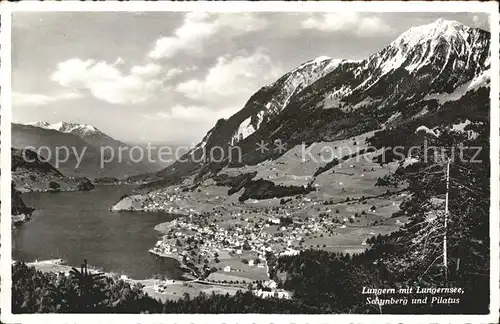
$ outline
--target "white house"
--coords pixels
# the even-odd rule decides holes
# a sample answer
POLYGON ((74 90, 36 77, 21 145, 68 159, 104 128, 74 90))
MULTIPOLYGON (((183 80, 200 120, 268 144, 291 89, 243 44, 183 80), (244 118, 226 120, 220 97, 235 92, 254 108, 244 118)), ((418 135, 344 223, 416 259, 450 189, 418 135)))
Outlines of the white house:
POLYGON ((224 272, 230 272, 231 271, 231 267, 229 265, 224 267, 224 272))
POLYGON ((284 299, 288 299, 291 297, 290 296, 289 292, 285 291, 280 291, 282 290, 276 291, 265 291, 258 289, 260 290, 254 291, 253 290, 254 295, 255 295, 261 298, 273 298, 271 297, 277 298, 284 299))
POLYGON ((301 252, 299 250, 289 249, 286 250, 279 255, 284 256, 290 256, 297 255, 301 252))
POLYGON ((290 299, 290 295, 288 291, 275 291, 274 294, 275 297, 282 299, 290 299))
POLYGON ((272 289, 276 289, 277 287, 277 283, 273 280, 268 280, 267 282, 266 280, 263 284, 264 287, 267 287, 272 289))
POLYGON ((262 298, 266 298, 273 297, 274 293, 270 291, 263 291, 260 289, 256 291, 255 290, 254 294, 259 297, 262 298))

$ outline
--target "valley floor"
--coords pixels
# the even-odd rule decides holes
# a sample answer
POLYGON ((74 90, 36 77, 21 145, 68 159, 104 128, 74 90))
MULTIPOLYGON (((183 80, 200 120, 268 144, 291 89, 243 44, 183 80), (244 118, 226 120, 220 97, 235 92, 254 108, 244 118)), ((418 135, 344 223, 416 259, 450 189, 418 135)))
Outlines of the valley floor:
MULTIPOLYGON (((269 268, 276 257, 297 254, 304 250, 311 249, 348 253, 361 253, 368 247, 367 241, 370 237, 395 231, 408 220, 405 216, 393 216, 399 209, 399 205, 408 196, 404 186, 399 188, 374 185, 379 178, 394 171, 398 164, 381 166, 371 161, 374 153, 366 153, 367 158, 352 158, 316 176, 311 176, 318 167, 317 163, 303 163, 294 152, 290 150, 296 157, 285 157, 281 160, 262 163, 256 166, 222 170, 231 177, 257 171, 257 178, 265 179, 280 185, 302 186, 306 183, 313 184, 316 190, 308 193, 288 197, 239 201, 244 189, 232 194, 227 194, 231 188, 209 179, 194 188, 186 185, 172 186, 144 194, 126 197, 112 207, 113 211, 127 210, 160 211, 185 215, 170 222, 159 224, 154 228, 164 235, 149 252, 157 255, 177 259, 200 279, 211 283, 255 288, 263 286, 277 291, 276 276, 269 277, 269 268)), ((325 143, 331 145, 348 145, 340 142, 325 143)))

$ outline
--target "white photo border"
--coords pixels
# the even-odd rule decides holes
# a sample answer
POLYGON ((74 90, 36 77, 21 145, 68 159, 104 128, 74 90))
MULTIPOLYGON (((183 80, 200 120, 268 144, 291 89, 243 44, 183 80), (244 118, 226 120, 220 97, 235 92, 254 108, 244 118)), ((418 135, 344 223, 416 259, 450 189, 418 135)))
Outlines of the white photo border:
POLYGON ((57 2, 24 1, 16 3, 4 2, 0 4, 1 27, 0 31, 1 77, 0 85, 1 119, 1 170, 11 170, 11 122, 12 118, 11 59, 11 25, 13 12, 54 12, 58 11, 117 12, 197 11, 214 12, 403 12, 465 12, 489 14, 491 37, 491 74, 490 139, 491 182, 490 231, 490 314, 484 315, 385 315, 337 314, 327 315, 233 314, 12 314, 11 309, 11 219, 11 173, 4 171, 1 177, 1 214, 4 220, 0 222, 1 246, 1 304, 1 321, 5 323, 108 323, 112 322, 131 323, 158 323, 167 321, 171 323, 267 323, 330 323, 334 321, 340 323, 366 322, 373 323, 403 322, 408 323, 436 322, 471 323, 494 323, 499 321, 499 262, 500 258, 499 249, 500 211, 499 196, 500 162, 499 157, 500 149, 499 74, 493 71, 500 71, 499 56, 499 6, 497 2, 457 1, 418 1, 412 2, 396 1, 350 2, 328 1, 295 2, 275 1, 242 2, 198 1, 179 2, 163 1, 154 2, 142 1, 121 2, 117 1, 89 2, 65 1, 57 2))

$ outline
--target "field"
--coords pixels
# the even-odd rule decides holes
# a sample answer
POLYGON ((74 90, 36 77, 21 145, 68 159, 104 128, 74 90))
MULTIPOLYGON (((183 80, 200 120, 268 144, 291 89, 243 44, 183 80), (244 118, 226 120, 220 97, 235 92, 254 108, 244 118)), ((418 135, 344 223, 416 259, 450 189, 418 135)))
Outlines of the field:
POLYGON ((233 176, 243 173, 257 172, 255 179, 263 179, 271 181, 277 185, 294 186, 301 186, 309 184, 314 178, 314 174, 318 168, 323 167, 335 157, 340 158, 346 155, 354 154, 356 152, 367 148, 365 141, 366 138, 373 136, 373 131, 354 137, 348 140, 341 140, 329 142, 318 142, 307 146, 297 145, 292 148, 276 160, 272 161, 268 160, 252 166, 248 166, 237 168, 227 168, 221 172, 233 176))
POLYGON ((228 286, 207 284, 194 282, 190 282, 178 283, 167 285, 165 291, 161 293, 154 290, 154 283, 149 281, 147 282, 140 282, 146 286, 143 289, 147 294, 154 298, 157 298, 163 301, 168 300, 177 300, 184 297, 185 292, 191 296, 197 296, 202 292, 208 294, 212 294, 212 292, 219 294, 227 294, 233 295, 239 290, 247 290, 243 287, 238 287, 228 286))

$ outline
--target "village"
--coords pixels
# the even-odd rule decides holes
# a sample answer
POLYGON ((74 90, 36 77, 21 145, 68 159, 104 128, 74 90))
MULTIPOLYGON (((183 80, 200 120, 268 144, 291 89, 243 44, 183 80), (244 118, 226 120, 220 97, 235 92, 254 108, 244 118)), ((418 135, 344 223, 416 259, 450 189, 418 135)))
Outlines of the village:
MULTIPOLYGON (((374 236, 395 231, 407 221, 406 215, 395 215, 401 202, 408 196, 404 187, 377 185, 379 178, 397 169, 397 163, 381 166, 372 161, 374 153, 366 153, 367 158, 349 158, 344 165, 336 165, 330 170, 325 166, 319 173, 317 163, 299 160, 299 148, 295 147, 277 161, 263 162, 257 165, 223 169, 220 178, 208 178, 198 183, 187 179, 181 184, 167 187, 125 198, 115 205, 114 210, 134 210, 175 214, 179 216, 174 221, 158 224, 155 228, 162 236, 149 251, 157 256, 176 259, 187 272, 185 278, 223 289, 251 290, 257 296, 277 296, 288 298, 282 284, 286 279, 286 274, 276 273, 271 261, 281 257, 297 255, 302 251, 311 249, 339 253, 361 253, 369 247, 368 240, 374 236), (232 190, 233 180, 256 171, 253 180, 264 179, 280 186, 312 186, 315 190, 299 194, 258 199, 252 197, 240 200, 246 189, 232 190)), ((365 135, 354 140, 331 142, 334 146, 352 145, 364 142, 365 135)), ((321 154, 320 146, 314 148, 314 155, 321 154)), ((168 285, 157 289, 168 291, 168 285)))
MULTIPOLYGON (((321 249, 331 251, 342 251, 351 248, 353 252, 361 252, 367 247, 366 239, 379 233, 390 232, 394 227, 402 224, 399 219, 386 221, 386 216, 397 210, 398 206, 393 200, 403 198, 399 195, 377 199, 377 206, 368 204, 369 197, 334 202, 329 200, 298 196, 287 199, 269 199, 265 201, 252 201, 240 204, 218 204, 204 205, 206 211, 210 205, 210 211, 201 212, 200 206, 188 207, 189 203, 186 199, 190 195, 183 195, 177 190, 151 193, 155 196, 144 202, 143 210, 156 210, 163 207, 170 212, 174 210, 184 215, 168 223, 161 224, 156 228, 164 235, 149 252, 161 257, 167 257, 176 259, 191 272, 189 279, 213 285, 236 287, 251 290, 256 296, 267 297, 289 298, 290 294, 282 289, 279 283, 269 277, 268 258, 299 254, 302 249, 321 249)), ((218 196, 212 195, 210 202, 218 201, 218 196)), ((167 286, 160 284, 158 291, 165 290, 167 286)))

